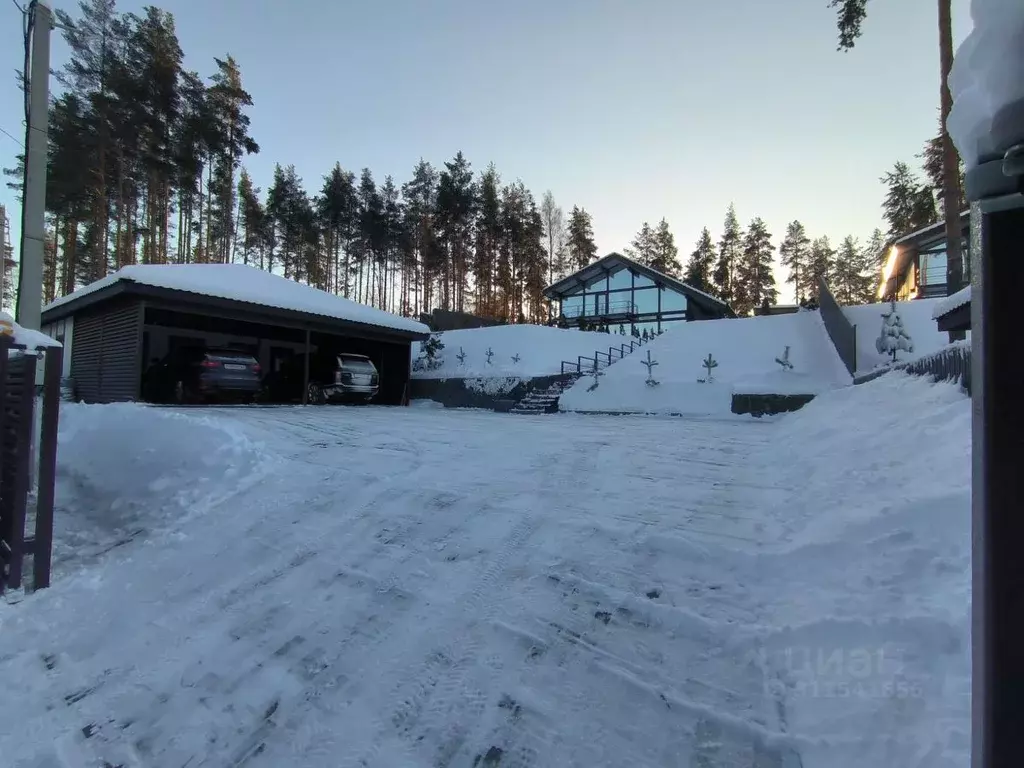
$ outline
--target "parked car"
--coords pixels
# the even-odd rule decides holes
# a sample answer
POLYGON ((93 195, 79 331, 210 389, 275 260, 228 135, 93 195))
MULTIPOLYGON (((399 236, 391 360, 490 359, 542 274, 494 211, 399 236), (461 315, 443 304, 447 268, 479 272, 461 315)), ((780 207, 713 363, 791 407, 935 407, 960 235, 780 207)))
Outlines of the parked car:
POLYGON ((236 349, 201 346, 185 346, 178 348, 147 370, 143 378, 142 390, 144 399, 151 402, 194 403, 215 400, 254 400, 262 388, 262 377, 260 365, 253 355, 236 349))
MULTIPOLYGON (((320 405, 329 402, 369 402, 379 391, 379 374, 373 362, 367 356, 345 353, 314 352, 309 357, 309 381, 307 391, 307 402, 320 405)), ((279 371, 266 377, 264 399, 281 402, 302 400, 306 358, 306 354, 297 354, 283 363, 279 371)))

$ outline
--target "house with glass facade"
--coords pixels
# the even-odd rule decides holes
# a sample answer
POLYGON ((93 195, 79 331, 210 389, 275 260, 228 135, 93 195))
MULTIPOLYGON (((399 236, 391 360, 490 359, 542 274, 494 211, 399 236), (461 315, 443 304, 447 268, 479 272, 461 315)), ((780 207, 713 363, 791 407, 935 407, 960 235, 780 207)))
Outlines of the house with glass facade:
POLYGON ((611 253, 594 263, 546 288, 544 294, 552 303, 552 318, 565 326, 608 325, 614 332, 621 324, 627 332, 655 334, 666 329, 671 323, 736 316, 724 302, 674 278, 644 266, 618 253, 611 253))
MULTIPOLYGON (((921 298, 945 297, 948 293, 945 223, 940 222, 904 236, 894 241, 888 248, 877 292, 877 298, 881 301, 903 301, 921 298)), ((961 213, 961 251, 963 255, 963 285, 970 282, 970 258, 969 211, 961 213)))

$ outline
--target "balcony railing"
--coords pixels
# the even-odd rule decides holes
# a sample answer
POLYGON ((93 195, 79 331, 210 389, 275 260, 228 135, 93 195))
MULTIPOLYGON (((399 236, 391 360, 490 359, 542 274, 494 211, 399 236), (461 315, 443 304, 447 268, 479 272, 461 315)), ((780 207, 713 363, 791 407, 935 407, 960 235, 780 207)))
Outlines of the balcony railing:
POLYGON ((563 305, 561 315, 567 319, 576 319, 580 317, 597 317, 604 318, 616 316, 627 316, 637 314, 637 305, 629 300, 621 300, 608 303, 603 312, 596 312, 593 304, 589 302, 584 306, 576 305, 567 307, 563 305))

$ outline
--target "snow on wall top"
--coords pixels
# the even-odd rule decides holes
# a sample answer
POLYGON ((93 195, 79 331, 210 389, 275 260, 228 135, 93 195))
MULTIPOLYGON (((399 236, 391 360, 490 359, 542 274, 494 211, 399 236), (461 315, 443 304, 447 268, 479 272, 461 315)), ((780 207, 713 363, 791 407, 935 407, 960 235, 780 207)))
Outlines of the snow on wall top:
POLYGON ((134 265, 125 267, 64 297, 59 298, 44 308, 44 312, 123 280, 146 285, 295 311, 402 331, 427 334, 430 329, 421 323, 346 299, 289 279, 242 264, 186 264, 182 265, 134 265))
MULTIPOLYGON (((897 362, 905 362, 937 352, 948 344, 948 333, 939 331, 933 317, 934 306, 946 299, 934 298, 897 302, 896 306, 904 327, 911 338, 914 349, 912 353, 902 352, 898 354, 897 362)), ((890 303, 876 303, 872 304, 842 307, 843 313, 852 324, 856 325, 857 359, 857 373, 862 374, 891 362, 891 356, 880 354, 874 345, 882 330, 882 313, 889 311, 890 303)))
MULTIPOLYGON (((413 371, 412 378, 483 378, 516 376, 529 377, 559 374, 562 360, 575 362, 580 355, 592 357, 597 350, 608 351, 608 347, 630 342, 630 337, 618 335, 532 325, 506 325, 484 328, 457 330, 440 333, 440 338, 446 347, 437 354, 443 363, 435 370, 413 371), (493 353, 491 364, 487 363, 486 352, 489 348, 493 353), (465 356, 463 363, 457 359, 461 348, 465 356), (511 360, 518 355, 519 361, 511 360)), ((417 345, 412 350, 414 359, 421 354, 417 345)))
POLYGON ((12 336, 15 344, 23 345, 28 349, 37 349, 49 347, 61 347, 60 343, 42 332, 25 328, 16 323, 9 313, 0 311, 0 333, 12 336))
POLYGON ((677 323, 654 341, 608 367, 594 391, 587 391, 593 384, 593 376, 583 376, 559 398, 561 410, 710 415, 730 414, 732 393, 783 394, 814 394, 851 384, 851 379, 829 338, 818 312, 804 311, 783 315, 677 323), (710 353, 718 365, 712 372, 714 383, 699 383, 707 374, 701 363, 710 353), (659 386, 647 386, 647 351, 658 364, 651 373, 659 386), (789 359, 794 368, 785 371, 775 358, 783 358, 785 347, 790 346, 789 359))
POLYGON ((988 154, 998 147, 992 145, 991 131, 993 120, 1003 108, 1024 99, 1024 4, 1019 0, 971 0, 972 29, 957 51, 948 81, 955 102, 946 125, 968 169, 975 166, 979 157, 988 154))
POLYGON ((964 288, 949 296, 942 299, 937 300, 932 311, 932 318, 936 319, 971 302, 971 286, 969 285, 964 288))

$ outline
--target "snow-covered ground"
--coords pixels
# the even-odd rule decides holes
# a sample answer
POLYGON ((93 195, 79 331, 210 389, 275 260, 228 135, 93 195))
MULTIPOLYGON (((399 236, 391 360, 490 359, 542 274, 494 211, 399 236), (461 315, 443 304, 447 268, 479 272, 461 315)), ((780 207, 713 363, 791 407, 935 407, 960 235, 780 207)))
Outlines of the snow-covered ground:
POLYGON ((700 766, 929 768, 968 765, 968 663, 970 403, 955 387, 897 374, 822 395, 802 411, 770 422, 575 416, 519 417, 428 408, 231 408, 177 411, 136 406, 68 406, 62 411, 57 578, 52 588, 0 606, 0 689, 7 706, 0 721, 0 762, 12 768, 238 766, 700 766), (91 556, 75 559, 73 535, 87 528, 91 556))
MULTIPOLYGON (((932 315, 936 306, 945 301, 944 297, 897 302, 896 306, 904 327, 911 337, 914 349, 912 353, 898 352, 897 362, 906 362, 938 352, 949 343, 948 333, 937 331, 937 325, 932 315)), ((859 374, 867 373, 874 369, 891 363, 891 356, 878 353, 875 344, 882 330, 882 313, 890 311, 890 303, 873 304, 843 307, 844 315, 856 326, 857 350, 857 369, 859 374)))
POLYGON ((851 379, 828 336, 818 312, 801 312, 785 315, 680 323, 625 359, 613 363, 600 378, 596 389, 591 390, 594 377, 584 376, 560 397, 561 410, 638 413, 669 413, 691 415, 729 415, 733 393, 814 394, 850 384, 851 379), (710 353, 718 365, 712 372, 714 382, 698 383, 708 374, 702 363, 710 353), (652 371, 658 386, 647 386, 647 351, 658 364, 652 371), (789 358, 793 368, 785 371, 775 358, 783 358, 785 347, 790 346, 789 358))
MULTIPOLYGON (((443 364, 434 370, 420 370, 413 373, 413 378, 453 378, 534 377, 561 373, 561 361, 575 362, 580 355, 592 357, 597 349, 607 352, 609 345, 623 342, 622 337, 600 333, 533 325, 507 325, 486 328, 459 330, 441 333, 440 338, 446 347, 438 354, 443 364), (489 348, 494 353, 489 364, 486 353, 489 348), (461 363, 458 358, 461 350, 465 357, 461 363)), ((421 356, 419 344, 414 344, 412 350, 414 358, 421 356)))

